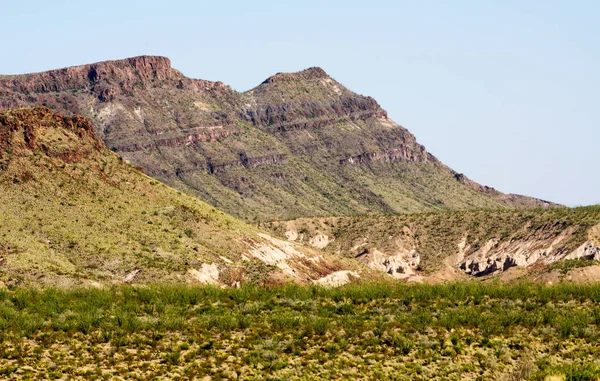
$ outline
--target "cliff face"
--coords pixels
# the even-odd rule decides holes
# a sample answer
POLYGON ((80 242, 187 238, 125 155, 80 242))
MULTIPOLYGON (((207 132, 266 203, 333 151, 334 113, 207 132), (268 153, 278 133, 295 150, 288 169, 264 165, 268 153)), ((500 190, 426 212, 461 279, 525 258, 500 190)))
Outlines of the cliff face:
POLYGON ((393 122, 374 99, 353 93, 331 78, 321 68, 312 68, 296 73, 278 73, 251 90, 240 94, 222 83, 191 79, 172 68, 168 58, 144 56, 25 75, 0 77, 0 109, 40 104, 63 113, 84 115, 92 121, 97 133, 108 147, 149 174, 238 216, 248 219, 289 218, 307 215, 418 211, 449 208, 520 206, 546 205, 542 201, 514 195, 506 195, 463 179, 436 159, 404 128, 393 122))
POLYGON ((109 61, 88 65, 78 66, 38 73, 18 76, 2 81, 3 88, 27 94, 32 93, 58 92, 68 90, 76 90, 92 88, 104 80, 109 81, 118 80, 121 89, 132 91, 134 84, 139 83, 143 84, 156 79, 161 80, 170 79, 177 75, 171 67, 170 59, 163 57, 153 57, 143 56, 116 61, 109 61))
POLYGON ((17 107, 23 102, 29 102, 34 103, 44 99, 43 94, 70 91, 88 91, 102 101, 108 101, 119 95, 132 95, 135 86, 142 86, 150 81, 172 79, 182 76, 171 68, 169 59, 162 57, 136 57, 124 60, 102 62, 97 64, 85 65, 20 76, 11 76, 0 81, 0 92, 13 96, 3 97, 2 105, 4 108, 17 107))

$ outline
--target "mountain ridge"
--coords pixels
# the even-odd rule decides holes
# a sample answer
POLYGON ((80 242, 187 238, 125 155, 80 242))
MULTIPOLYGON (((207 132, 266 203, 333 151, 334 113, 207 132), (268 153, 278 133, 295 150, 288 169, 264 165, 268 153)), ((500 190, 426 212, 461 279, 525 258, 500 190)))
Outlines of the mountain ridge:
POLYGON ((525 196, 507 195, 469 180, 443 164, 424 148, 408 130, 392 121, 375 99, 351 92, 317 66, 295 73, 277 73, 248 91, 238 92, 223 83, 188 78, 172 67, 168 57, 141 56, 0 79, 0 108, 42 105, 67 114, 81 114, 91 120, 98 134, 108 147, 153 177, 249 221, 317 215, 414 212, 440 209, 524 207, 550 206, 549 202, 525 196))

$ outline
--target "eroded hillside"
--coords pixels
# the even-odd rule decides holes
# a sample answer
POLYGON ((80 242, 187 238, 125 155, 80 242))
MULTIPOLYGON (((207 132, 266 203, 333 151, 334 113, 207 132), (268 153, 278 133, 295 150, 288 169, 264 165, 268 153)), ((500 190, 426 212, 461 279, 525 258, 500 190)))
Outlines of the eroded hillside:
MULTIPOLYGON (((522 210, 455 211, 406 215, 306 218, 289 221, 266 223, 266 227, 294 242, 301 242, 355 259, 396 278, 412 280, 453 280, 490 275, 508 279, 521 277, 551 281, 563 277, 568 268, 594 264, 584 260, 600 260, 600 206, 576 208, 557 208, 522 210), (548 276, 547 271, 557 270, 559 276, 548 276)), ((594 274, 589 273, 590 281, 600 279, 600 274, 595 267, 594 274)), ((586 280, 584 273, 579 280, 586 280)))

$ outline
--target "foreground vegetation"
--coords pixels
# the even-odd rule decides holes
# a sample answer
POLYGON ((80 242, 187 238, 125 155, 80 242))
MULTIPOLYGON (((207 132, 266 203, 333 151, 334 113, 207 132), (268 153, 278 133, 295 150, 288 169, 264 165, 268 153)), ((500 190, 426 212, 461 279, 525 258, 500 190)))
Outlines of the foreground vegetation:
POLYGON ((324 379, 523 379, 542 380, 555 374, 574 380, 597 379, 600 373, 598 340, 600 336, 600 285, 569 285, 546 286, 529 284, 511 285, 468 283, 440 285, 355 284, 336 289, 291 285, 268 288, 245 286, 239 289, 220 289, 209 287, 169 286, 62 289, 17 289, 0 291, 0 377, 21 378, 106 379, 204 379, 324 379))

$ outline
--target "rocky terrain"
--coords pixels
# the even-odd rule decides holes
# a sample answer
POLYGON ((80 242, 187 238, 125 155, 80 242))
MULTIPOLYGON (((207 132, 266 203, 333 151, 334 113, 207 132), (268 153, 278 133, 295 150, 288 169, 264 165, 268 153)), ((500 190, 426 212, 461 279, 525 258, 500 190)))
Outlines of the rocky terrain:
POLYGON ((293 74, 277 74, 249 92, 239 93, 222 84, 185 78, 161 57, 140 57, 29 75, 0 77, 0 103, 9 110, 0 114, 0 378, 21 379, 243 379, 498 379, 515 380, 596 379, 600 373, 597 360, 600 335, 600 206, 565 208, 540 200, 498 192, 444 166, 405 129, 391 121, 373 99, 351 93, 317 67, 293 74), (247 220, 263 222, 251 225, 193 197, 197 196, 247 220), (39 103, 49 107, 11 108, 39 103), (314 216, 282 221, 276 217, 314 216), (166 180, 179 191, 155 179, 166 180))
MULTIPOLYGON (((2 206, 0 210, 0 287, 24 284, 71 286, 79 284, 84 285, 181 282, 234 286, 247 282, 270 284, 284 282, 335 284, 353 281, 370 274, 352 261, 279 240, 204 203, 171 188, 143 174, 106 148, 89 121, 79 116, 65 116, 42 107, 0 112, 0 191, 2 206)), ((31 83, 33 89, 42 84, 31 83)), ((61 88, 56 82, 52 88, 61 88)))
POLYGON ((73 67, 34 74, 0 77, 0 109, 40 105, 71 115, 80 114, 91 120, 98 135, 109 148, 149 175, 247 221, 262 221, 274 218, 295 218, 303 216, 417 212, 451 209, 549 206, 548 202, 518 195, 507 195, 476 183, 445 166, 423 147, 408 130, 392 121, 374 99, 351 92, 318 67, 295 73, 279 73, 269 78, 254 89, 241 93, 222 83, 188 78, 173 68, 168 58, 144 56, 73 67))
MULTIPOLYGON (((505 280, 527 279, 553 282, 572 278, 566 278, 568 270, 582 271, 578 268, 592 266, 597 270, 600 257, 600 206, 573 208, 558 208, 523 210, 456 211, 407 215, 309 218, 288 221, 265 223, 265 227, 293 242, 299 242, 356 259, 374 269, 385 272, 395 278, 413 281, 444 281, 498 278, 505 280)), ((574 276, 579 281, 598 281, 600 277, 596 270, 586 269, 586 276, 574 276)))

